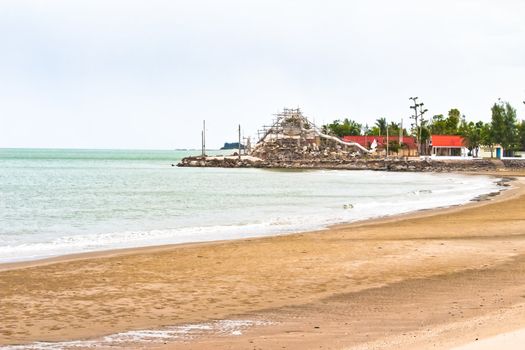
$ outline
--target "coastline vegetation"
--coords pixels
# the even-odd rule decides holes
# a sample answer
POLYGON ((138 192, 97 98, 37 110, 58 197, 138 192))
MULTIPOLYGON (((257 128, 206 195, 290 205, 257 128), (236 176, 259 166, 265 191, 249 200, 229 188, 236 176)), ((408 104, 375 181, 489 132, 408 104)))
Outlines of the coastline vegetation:
MULTIPOLYGON (((504 150, 506 156, 512 156, 516 151, 525 150, 525 120, 518 121, 516 110, 510 103, 499 100, 491 108, 491 118, 489 122, 467 120, 466 116, 461 114, 460 110, 456 108, 450 109, 446 117, 442 114, 435 115, 430 119, 421 121, 420 129, 413 127, 409 130, 402 128, 401 123, 389 122, 384 117, 378 118, 372 127, 361 124, 354 120, 348 118, 335 120, 331 123, 322 126, 323 132, 339 137, 350 136, 375 136, 396 135, 413 136, 417 137, 420 130, 420 142, 428 143, 431 135, 459 135, 463 137, 466 148, 476 156, 478 148, 483 145, 492 150, 495 145, 501 145, 504 150)), ((393 151, 396 146, 402 147, 404 145, 396 145, 396 140, 388 143, 393 151)))

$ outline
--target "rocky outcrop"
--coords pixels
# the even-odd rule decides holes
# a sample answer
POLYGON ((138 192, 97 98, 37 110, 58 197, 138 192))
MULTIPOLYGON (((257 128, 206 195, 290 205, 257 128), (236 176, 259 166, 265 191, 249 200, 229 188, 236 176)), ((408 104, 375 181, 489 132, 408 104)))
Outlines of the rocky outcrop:
POLYGON ((261 168, 283 168, 306 169, 333 169, 366 170, 409 172, 471 172, 496 171, 500 169, 525 169, 525 160, 515 160, 511 162, 496 162, 489 160, 446 160, 424 159, 384 159, 366 158, 344 159, 324 159, 272 160, 264 160, 253 158, 240 160, 236 157, 220 158, 189 157, 182 160, 178 165, 184 167, 209 167, 242 168, 250 167, 261 168))
POLYGON ((524 170, 525 168, 525 159, 504 159, 502 161, 505 167, 506 168, 524 170))
POLYGON ((207 157, 197 156, 195 157, 189 157, 182 159, 180 163, 176 165, 179 167, 212 167, 233 168, 237 168, 260 167, 262 160, 251 157, 244 157, 240 159, 237 157, 207 157))

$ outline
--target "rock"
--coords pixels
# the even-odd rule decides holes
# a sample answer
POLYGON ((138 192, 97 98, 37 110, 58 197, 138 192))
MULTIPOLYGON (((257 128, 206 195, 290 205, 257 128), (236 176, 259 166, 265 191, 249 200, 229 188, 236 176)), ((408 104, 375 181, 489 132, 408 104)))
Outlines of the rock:
MULTIPOLYGON (((448 172, 453 171, 457 172, 482 171, 495 171, 501 167, 490 160, 457 160, 449 161, 412 159, 408 160, 397 159, 359 158, 347 157, 339 153, 332 158, 327 158, 322 156, 312 157, 303 155, 299 158, 288 158, 283 155, 263 160, 257 160, 242 158, 240 161, 237 157, 231 158, 218 158, 188 157, 183 159, 177 166, 182 167, 213 167, 236 168, 285 168, 308 169, 333 169, 394 171, 401 172, 405 171, 414 172, 448 172)), ((525 159, 523 160, 506 160, 503 162, 505 169, 514 170, 525 169, 525 159)))

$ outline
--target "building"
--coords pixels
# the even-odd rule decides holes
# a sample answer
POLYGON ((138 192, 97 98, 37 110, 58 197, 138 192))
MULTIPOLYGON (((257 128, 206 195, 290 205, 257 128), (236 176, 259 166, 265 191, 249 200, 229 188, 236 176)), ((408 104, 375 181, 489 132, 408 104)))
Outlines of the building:
MULTIPOLYGON (((344 136, 343 139, 344 142, 354 142, 368 149, 371 149, 375 142, 378 152, 386 152, 386 146, 387 140, 386 136, 381 136, 369 135, 363 136, 360 135, 356 136, 344 136)), ((390 148, 389 153, 401 156, 409 157, 418 155, 416 142, 415 137, 408 136, 404 136, 400 138, 399 136, 391 136, 387 139, 391 146, 393 142, 402 145, 397 152, 393 152, 390 148)))
POLYGON ((465 143, 463 137, 456 135, 431 135, 430 145, 431 147, 431 157, 468 157, 469 150, 465 147, 465 143))
POLYGON ((480 147, 478 152, 478 156, 482 158, 496 158, 501 159, 504 154, 502 146, 498 144, 499 145, 494 145, 492 148, 492 153, 490 147, 482 145, 480 147))

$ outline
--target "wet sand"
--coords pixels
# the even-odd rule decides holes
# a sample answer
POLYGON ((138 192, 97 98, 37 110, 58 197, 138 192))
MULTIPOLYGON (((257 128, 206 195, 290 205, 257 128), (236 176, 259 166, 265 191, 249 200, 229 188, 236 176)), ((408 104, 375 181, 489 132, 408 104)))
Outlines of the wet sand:
POLYGON ((252 319, 268 321, 272 324, 249 328, 238 336, 211 334, 187 341, 154 345, 170 349, 306 349, 310 348, 365 349, 444 349, 521 328, 525 325, 525 211, 524 182, 521 178, 514 183, 515 188, 489 200, 453 208, 420 212, 396 217, 334 227, 328 230, 302 234, 223 242, 147 248, 70 256, 38 262, 3 265, 0 269, 0 344, 7 344, 89 338, 134 329, 153 329, 164 326, 222 319, 252 319))

